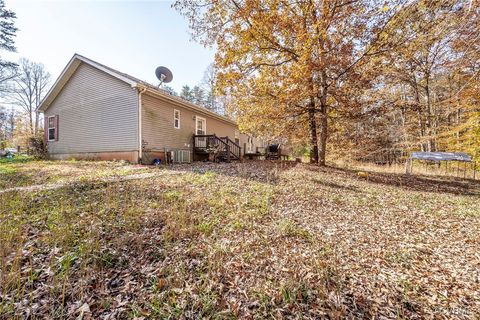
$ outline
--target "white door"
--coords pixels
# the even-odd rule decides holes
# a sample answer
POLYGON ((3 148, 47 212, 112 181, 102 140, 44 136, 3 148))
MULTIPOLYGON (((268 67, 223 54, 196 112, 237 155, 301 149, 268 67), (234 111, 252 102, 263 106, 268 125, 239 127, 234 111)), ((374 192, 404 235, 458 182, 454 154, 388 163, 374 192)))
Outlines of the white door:
POLYGON ((246 148, 246 152, 247 154, 251 154, 255 153, 254 150, 254 144, 253 137, 249 135, 247 139, 246 148))
MULTIPOLYGON (((206 135, 206 119, 198 116, 196 116, 196 135, 206 135)), ((206 138, 204 137, 198 137, 196 143, 197 143, 197 147, 206 147, 206 138)))

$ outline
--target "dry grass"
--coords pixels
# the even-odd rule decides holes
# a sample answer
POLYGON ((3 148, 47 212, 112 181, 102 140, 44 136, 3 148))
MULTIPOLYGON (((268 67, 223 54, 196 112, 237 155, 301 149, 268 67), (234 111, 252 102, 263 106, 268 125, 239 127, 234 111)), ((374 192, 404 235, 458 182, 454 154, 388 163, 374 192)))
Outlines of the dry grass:
MULTIPOLYGON (((480 180, 480 164, 460 162, 441 162, 440 164, 426 161, 414 160, 412 167, 412 174, 416 175, 433 176, 440 176, 452 178, 456 178, 474 180, 480 180)), ((382 173, 405 174, 405 163, 394 163, 390 165, 386 164, 382 165, 370 163, 352 162, 345 162, 337 164, 345 168, 369 171, 382 173)))
POLYGON ((4 159, 0 163, 0 191, 5 189, 28 186, 46 184, 60 184, 77 180, 94 180, 100 178, 123 176, 135 173, 148 172, 148 168, 130 165, 124 162, 113 162, 74 161, 34 161, 32 158, 20 157, 19 158, 10 160, 4 159))
MULTIPOLYGON (((480 316, 480 258, 478 254, 480 223, 480 184, 430 177, 416 177, 371 173, 367 179, 358 177, 354 171, 265 162, 253 162, 242 164, 201 164, 176 166, 170 169, 157 169, 173 174, 141 180, 117 182, 78 181, 53 191, 9 192, 0 195, 0 318, 93 318, 97 319, 140 318, 329 318, 447 318, 470 319, 480 316)), ((49 166, 68 166, 68 163, 42 163, 47 173, 49 166)))

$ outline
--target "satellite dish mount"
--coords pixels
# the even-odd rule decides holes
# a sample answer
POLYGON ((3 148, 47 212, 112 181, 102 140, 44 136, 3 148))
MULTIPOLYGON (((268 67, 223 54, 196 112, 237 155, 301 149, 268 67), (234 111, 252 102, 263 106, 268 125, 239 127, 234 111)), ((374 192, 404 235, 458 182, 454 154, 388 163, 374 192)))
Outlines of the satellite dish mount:
POLYGON ((173 79, 173 75, 171 71, 167 68, 163 66, 160 66, 156 68, 155 73, 156 76, 160 82, 159 81, 158 87, 159 87, 164 83, 168 83, 172 81, 173 79))

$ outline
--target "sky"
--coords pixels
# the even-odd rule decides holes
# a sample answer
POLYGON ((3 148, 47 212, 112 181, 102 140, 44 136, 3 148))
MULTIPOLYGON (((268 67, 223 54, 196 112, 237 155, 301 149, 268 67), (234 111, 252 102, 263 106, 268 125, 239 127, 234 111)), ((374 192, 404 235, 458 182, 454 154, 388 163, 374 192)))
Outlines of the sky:
POLYGON ((173 73, 174 79, 169 85, 179 92, 183 85, 193 86, 199 84, 208 65, 213 62, 214 50, 205 48, 192 40, 189 32, 187 20, 171 7, 171 1, 57 1, 6 0, 6 7, 17 14, 16 25, 19 29, 16 39, 17 53, 1 52, 2 57, 15 61, 22 57, 38 62, 43 63, 52 76, 52 83, 59 75, 75 52, 98 62, 154 84, 158 83, 154 73, 156 67, 162 65, 168 67, 173 73))

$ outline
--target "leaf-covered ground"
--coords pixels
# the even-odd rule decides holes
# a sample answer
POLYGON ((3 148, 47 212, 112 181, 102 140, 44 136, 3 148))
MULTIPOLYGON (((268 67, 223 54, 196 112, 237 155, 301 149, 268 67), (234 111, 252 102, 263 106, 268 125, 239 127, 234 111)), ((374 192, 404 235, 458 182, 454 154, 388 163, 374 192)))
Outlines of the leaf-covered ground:
POLYGON ((47 184, 51 185, 56 184, 62 184, 77 180, 92 180, 109 177, 115 177, 139 173, 148 171, 148 169, 140 166, 127 165, 125 162, 106 162, 66 161, 36 161, 32 158, 18 156, 20 157, 12 159, 0 158, 0 191, 12 188, 47 184))
MULTIPOLYGON (((97 319, 177 319, 290 318, 294 319, 345 318, 440 318, 472 319, 480 317, 480 182, 374 173, 362 178, 352 171, 290 163, 248 162, 247 163, 178 165, 170 168, 141 168, 142 172, 156 172, 155 176, 142 179, 119 181, 94 180, 94 172, 88 171, 89 179, 72 179, 70 184, 49 190, 11 191, 0 194, 0 318, 97 319)), ((96 169, 115 175, 115 165, 96 163, 96 169)), ((69 164, 57 162, 42 162, 37 166, 60 166, 69 164)), ((80 162, 75 168, 90 170, 89 163, 80 162)))

